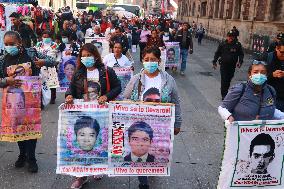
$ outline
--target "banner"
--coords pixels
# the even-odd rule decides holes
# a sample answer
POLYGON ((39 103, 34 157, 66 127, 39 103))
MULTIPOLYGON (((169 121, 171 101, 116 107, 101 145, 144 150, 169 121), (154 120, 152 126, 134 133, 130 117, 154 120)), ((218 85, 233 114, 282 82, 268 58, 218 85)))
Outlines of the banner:
POLYGON ((166 50, 166 60, 165 67, 170 67, 168 68, 174 67, 178 67, 180 63, 180 49, 179 42, 165 42, 166 50))
POLYGON ((225 189, 232 188, 236 189, 251 188, 257 188, 261 187, 267 189, 283 189, 284 187, 283 181, 284 139, 284 121, 269 121, 265 122, 257 121, 250 121, 244 122, 236 122, 232 125, 228 125, 225 144, 225 149, 221 172, 219 178, 218 189, 225 189))
POLYGON ((58 66, 58 71, 59 69, 58 75, 59 83, 60 87, 58 89, 57 87, 57 92, 66 92, 69 88, 71 80, 76 68, 76 64, 77 58, 72 56, 68 56, 70 57, 65 57, 62 61, 58 66))
POLYGON ((108 149, 109 155, 109 162, 110 176, 169 176, 173 150, 173 141, 174 137, 173 133, 174 129, 174 105, 170 104, 137 104, 126 102, 110 102, 109 106, 110 110, 109 141, 108 149))
POLYGON ((100 105, 90 102, 80 102, 78 101, 74 104, 69 105, 67 104, 62 104, 59 108, 58 136, 57 141, 57 165, 56 174, 65 174, 79 177, 84 176, 107 174, 108 160, 108 136, 109 110, 107 105, 100 105))
POLYGON ((22 83, 21 87, 17 88, 13 87, 8 87, 4 88, 3 92, 2 101, 2 121, 0 131, 0 141, 5 141, 14 142, 32 139, 37 139, 42 137, 41 128, 41 82, 40 77, 34 76, 17 76, 16 79, 21 79, 22 83))
POLYGON ((85 43, 91 43, 95 45, 98 49, 98 50, 101 55, 102 59, 107 55, 110 53, 109 50, 109 42, 107 38, 108 37, 86 37, 85 39, 85 43))
POLYGON ((120 80, 121 81, 121 85, 122 91, 116 99, 116 100, 120 101, 118 100, 122 100, 124 99, 123 95, 126 87, 130 80, 133 75, 133 71, 131 67, 113 67, 114 70, 117 76, 120 80))
POLYGON ((60 87, 58 78, 58 74, 55 67, 49 67, 43 66, 41 69, 41 73, 42 79, 46 84, 48 88, 56 88, 60 87))

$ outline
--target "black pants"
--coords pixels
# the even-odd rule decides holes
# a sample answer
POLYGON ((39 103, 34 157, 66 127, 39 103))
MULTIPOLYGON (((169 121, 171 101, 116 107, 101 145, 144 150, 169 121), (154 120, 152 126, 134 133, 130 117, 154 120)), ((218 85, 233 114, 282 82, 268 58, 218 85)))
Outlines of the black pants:
POLYGON ((228 92, 228 90, 230 86, 231 81, 234 76, 235 70, 235 66, 230 66, 232 65, 226 66, 222 65, 220 66, 221 80, 221 91, 222 99, 224 99, 228 92))
POLYGON ((147 43, 141 43, 140 41, 139 45, 140 49, 140 60, 142 63, 143 56, 142 58, 143 52, 144 48, 145 50, 146 44, 147 43))
POLYGON ((56 88, 52 88, 50 89, 51 91, 51 100, 55 100, 56 98, 56 88))
POLYGON ((17 141, 20 152, 20 156, 25 156, 27 157, 29 161, 36 161, 35 155, 35 151, 36 147, 37 139, 33 139, 29 140, 21 141, 18 142, 17 141))
POLYGON ((146 176, 138 176, 139 184, 146 185, 150 184, 148 182, 148 177, 146 176))

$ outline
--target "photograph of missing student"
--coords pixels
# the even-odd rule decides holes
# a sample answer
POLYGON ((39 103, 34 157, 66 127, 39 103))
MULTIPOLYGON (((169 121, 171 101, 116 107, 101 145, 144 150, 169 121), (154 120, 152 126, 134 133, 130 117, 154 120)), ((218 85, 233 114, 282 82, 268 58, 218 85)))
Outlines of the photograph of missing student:
POLYGON ((58 77, 60 86, 61 87, 57 90, 60 92, 66 92, 69 87, 71 80, 76 68, 76 57, 70 56, 69 58, 63 61, 58 65, 59 67, 58 77))
POLYGON ((180 50, 179 43, 173 42, 167 42, 165 43, 166 49, 166 62, 165 67, 170 67, 168 68, 174 67, 178 67, 180 62, 180 50))
POLYGON ((264 125, 257 121, 249 121, 244 123, 240 122, 240 125, 227 125, 230 127, 227 133, 226 144, 221 174, 219 180, 219 188, 249 188, 253 187, 276 188, 284 188, 283 181, 283 168, 284 138, 283 129, 284 123, 280 121, 269 121, 264 125))
POLYGON ((19 79, 23 82, 20 88, 10 87, 4 88, 3 92, 2 101, 2 121, 0 129, 0 140, 13 142, 31 139, 41 138, 41 83, 40 78, 35 76, 31 77, 19 76, 15 79, 19 79))
POLYGON ((127 175, 131 176, 140 175, 148 176, 153 175, 169 175, 169 172, 172 154, 173 138, 172 132, 174 120, 172 116, 173 111, 171 106, 148 104, 127 104, 127 102, 118 102, 117 100, 116 104, 110 105, 111 117, 111 128, 109 131, 109 166, 115 171, 110 175, 127 175), (129 172, 135 170, 135 173, 129 172), (120 169, 124 169, 123 173, 120 169), (150 172, 142 172, 148 170, 150 172))
POLYGON ((67 174, 75 176, 81 176, 96 175, 106 172, 108 157, 108 117, 108 108, 105 106, 101 106, 93 102, 76 102, 74 106, 62 105, 60 106, 59 121, 59 131, 57 147, 58 160, 57 161, 57 174, 67 174), (81 172, 82 167, 89 168, 81 172), (94 168, 96 168, 103 168, 100 170, 94 168))

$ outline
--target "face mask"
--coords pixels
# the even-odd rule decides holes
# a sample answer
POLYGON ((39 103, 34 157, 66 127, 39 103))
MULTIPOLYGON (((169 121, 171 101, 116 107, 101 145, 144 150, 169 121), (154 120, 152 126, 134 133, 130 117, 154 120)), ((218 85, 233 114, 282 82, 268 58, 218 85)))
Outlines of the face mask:
POLYGON ((260 74, 255 74, 250 77, 252 78, 250 78, 253 84, 257 85, 261 85, 267 81, 267 76, 263 74, 262 74, 258 73, 260 74))
POLYGON ((90 68, 94 66, 95 62, 94 57, 81 57, 81 62, 88 68, 90 68))
POLYGON ((167 37, 169 36, 169 33, 167 33, 163 34, 167 37))
POLYGON ((62 42, 66 44, 69 42, 68 38, 62 38, 62 42))
POLYGON ((5 49, 7 53, 13 56, 17 55, 19 52, 19 50, 17 46, 5 46, 5 49))
POLYGON ((43 38, 43 43, 47 44, 51 43, 51 38, 43 38))
POLYGON ((144 62, 143 65, 145 70, 149 73, 154 73, 158 68, 158 62, 144 62))

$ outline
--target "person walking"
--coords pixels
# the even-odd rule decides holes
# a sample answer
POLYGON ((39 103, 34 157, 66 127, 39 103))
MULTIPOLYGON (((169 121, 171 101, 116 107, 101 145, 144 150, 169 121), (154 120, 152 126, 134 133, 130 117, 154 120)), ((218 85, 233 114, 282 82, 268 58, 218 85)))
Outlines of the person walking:
POLYGON ((240 68, 242 66, 244 55, 241 43, 235 40, 232 30, 227 33, 227 38, 224 42, 220 43, 215 54, 213 61, 213 69, 217 69, 217 62, 218 60, 220 65, 221 81, 221 91, 222 101, 228 92, 232 78, 234 77, 235 69, 236 67, 240 68))
POLYGON ((193 52, 193 48, 192 35, 190 31, 189 30, 189 24, 185 22, 182 26, 182 29, 178 30, 178 31, 175 36, 175 41, 179 42, 180 47, 181 61, 181 68, 180 73, 183 77, 185 75, 186 65, 187 63, 188 53, 192 54, 193 52))

